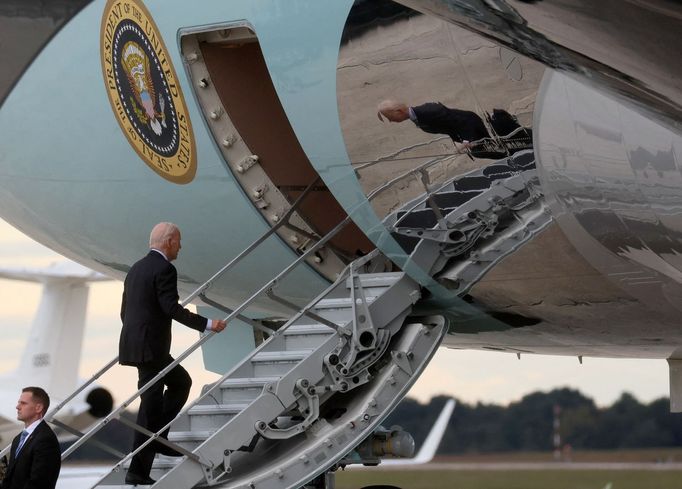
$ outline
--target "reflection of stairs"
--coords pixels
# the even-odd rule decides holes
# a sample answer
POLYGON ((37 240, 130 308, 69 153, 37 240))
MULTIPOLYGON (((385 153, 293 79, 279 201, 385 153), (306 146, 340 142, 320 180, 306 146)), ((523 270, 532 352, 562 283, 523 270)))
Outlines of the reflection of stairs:
POLYGON ((494 265, 505 256, 532 238, 549 224, 551 217, 545 206, 540 193, 533 152, 529 150, 517 153, 506 159, 455 178, 433 191, 427 199, 423 196, 410 202, 386 218, 385 222, 392 230, 393 236, 408 254, 440 282, 460 295, 465 293, 494 265))
MULTIPOLYGON (((193 453, 198 459, 157 457, 151 476, 157 480, 155 488, 188 488, 203 484, 246 489, 300 487, 324 472, 370 434, 406 392, 435 351, 445 330, 442 320, 434 319, 419 323, 405 323, 412 306, 419 297, 419 287, 403 273, 362 274, 355 270, 327 290, 309 312, 337 325, 338 331, 301 313, 279 330, 219 382, 210 387, 211 393, 173 424, 169 439, 193 453)), ((122 486, 126 467, 118 467, 100 482, 98 486, 122 486)))

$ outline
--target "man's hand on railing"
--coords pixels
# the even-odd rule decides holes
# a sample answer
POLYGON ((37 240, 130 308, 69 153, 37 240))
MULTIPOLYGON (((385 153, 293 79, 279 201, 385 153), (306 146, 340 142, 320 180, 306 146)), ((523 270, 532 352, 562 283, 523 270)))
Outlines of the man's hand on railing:
POLYGON ((220 332, 224 330, 226 326, 226 321, 222 320, 217 320, 213 319, 210 324, 208 329, 209 329, 215 332, 220 332))

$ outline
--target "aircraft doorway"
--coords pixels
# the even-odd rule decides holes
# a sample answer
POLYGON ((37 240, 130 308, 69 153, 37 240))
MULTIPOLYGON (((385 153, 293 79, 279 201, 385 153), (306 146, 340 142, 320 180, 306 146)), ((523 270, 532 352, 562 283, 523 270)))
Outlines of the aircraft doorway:
MULTIPOLYGON (((201 109, 226 162, 246 194, 268 222, 273 226, 311 183, 315 182, 311 191, 302 201, 290 221, 294 225, 283 227, 278 234, 300 254, 347 217, 346 212, 318 176, 298 140, 274 87, 256 35, 248 26, 241 25, 232 28, 192 34, 182 38, 182 49, 201 109)), ((358 227, 351 223, 338 233, 311 263, 320 273, 331 279, 348 263, 358 256, 368 253, 375 247, 358 227)))

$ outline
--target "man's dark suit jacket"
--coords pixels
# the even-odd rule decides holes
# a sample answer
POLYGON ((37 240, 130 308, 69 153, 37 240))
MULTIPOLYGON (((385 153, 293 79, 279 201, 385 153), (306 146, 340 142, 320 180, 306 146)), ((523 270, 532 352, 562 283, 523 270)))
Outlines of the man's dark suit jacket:
POLYGON ((54 489, 59 475, 61 464, 61 454, 58 440, 46 422, 41 421, 25 442, 17 457, 14 456, 19 442, 20 436, 15 437, 12 443, 9 462, 4 480, 0 489, 54 489))
POLYGON ((170 356, 171 338, 171 323, 173 319, 200 332, 204 331, 207 325, 207 319, 184 308, 178 303, 177 276, 176 268, 158 252, 151 250, 148 254, 132 266, 125 279, 121 310, 121 319, 123 323, 119 344, 119 362, 123 365, 137 365, 162 361, 170 356))
POLYGON ((449 108, 440 103, 431 102, 411 108, 415 114, 417 119, 416 123, 419 128, 426 132, 438 134, 447 134, 453 141, 458 142, 468 141, 470 142, 489 137, 489 134, 482 119, 474 112, 449 108))

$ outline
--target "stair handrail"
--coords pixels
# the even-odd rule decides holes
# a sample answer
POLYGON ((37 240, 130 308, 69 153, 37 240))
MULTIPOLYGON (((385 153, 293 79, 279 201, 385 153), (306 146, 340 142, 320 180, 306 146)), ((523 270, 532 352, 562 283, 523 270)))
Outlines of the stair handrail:
MULTIPOLYGON (((279 229, 287 224, 289 219, 303 200, 312 190, 320 179, 319 174, 315 180, 311 182, 285 213, 280 220, 275 223, 262 235, 203 283, 181 302, 184 307, 201 294, 218 278, 239 262, 279 229)), ((346 218, 303 254, 286 269, 282 273, 287 274, 304 259, 320 248, 339 231, 350 222, 350 212, 346 218)), ((395 178, 383 185, 375 189, 367 195, 367 200, 371 201, 378 195, 382 193, 404 178, 418 171, 441 161, 446 158, 435 158, 395 178)), ((117 364, 119 357, 116 356, 91 378, 72 393, 69 398, 58 405, 54 410, 50 412, 51 418, 70 401, 112 367, 117 364)), ((62 454, 62 459, 66 458, 75 450, 74 446, 82 445, 81 438, 89 438, 95 433, 90 433, 95 427, 99 431, 99 427, 113 419, 112 412, 102 420, 62 454)), ((229 315, 226 320, 231 320, 239 315, 255 297, 277 283, 278 279, 283 277, 277 276, 271 286, 265 286, 229 315)), ((212 336, 213 331, 203 337, 189 348, 194 348, 192 352, 212 336)), ((162 371, 143 388, 153 384, 167 372, 162 371)), ((0 457, 8 452, 11 447, 11 443, 0 452, 0 457)), ((178 357, 176 365, 190 354, 178 357)), ((122 410, 120 405, 114 412, 118 413, 122 410)), ((123 410, 130 403, 124 403, 123 410)), ((170 371, 171 365, 166 368, 170 371)))
MULTIPOLYGON (((286 225, 287 221, 303 200, 320 180, 319 175, 302 193, 277 223, 273 224, 270 229, 246 248, 185 298, 180 302, 183 307, 199 296, 219 277, 235 265, 273 234, 281 227, 286 225)), ((118 363, 120 357, 116 356, 62 401, 45 416, 46 421, 50 422, 59 411, 69 402, 82 392, 105 373, 118 363)), ((426 162, 415 169, 410 170, 375 189, 366 196, 369 201, 401 180, 419 170, 439 162, 445 158, 437 158, 426 162)), ((6 455, 11 447, 11 443, 0 451, 0 457, 6 455)))
MULTIPOLYGON (((103 427, 116 417, 138 397, 145 392, 198 348, 214 336, 215 332, 211 331, 202 335, 203 336, 184 351, 180 355, 137 391, 87 432, 72 445, 62 453, 62 461, 70 455, 103 427)), ((286 267, 282 272, 268 282, 236 308, 222 320, 229 322, 244 310, 266 290, 274 286, 302 262, 324 245, 352 220, 348 215, 344 220, 339 223, 319 241, 286 267)), ((142 444, 133 454, 142 449, 147 444, 142 444)), ((147 439, 147 443, 153 441, 156 437, 147 439)), ((161 432, 156 432, 157 437, 161 432)))
MULTIPOLYGON (((317 295, 306 307, 302 308, 293 316, 269 338, 256 348, 250 352, 237 364, 221 376, 210 388, 203 392, 180 411, 177 416, 156 432, 153 437, 148 438, 142 444, 119 461, 89 489, 94 489, 113 472, 119 470, 124 464, 156 439, 178 419, 185 415, 196 405, 214 392, 235 370, 248 361, 269 343, 275 336, 280 335, 317 303, 324 298, 328 290, 347 278, 354 263, 359 262, 363 264, 378 254, 376 249, 355 261, 348 264, 331 285, 317 295)), ((233 317, 244 309, 263 292, 269 290, 276 283, 287 275, 299 264, 305 260, 306 256, 315 252, 350 222, 350 217, 346 217, 343 221, 338 224, 320 241, 293 262, 275 277, 262 287, 224 319, 229 322, 233 317)), ((211 332, 206 334, 184 352, 177 359, 141 388, 134 396, 141 394, 176 365, 192 351, 213 336, 216 332, 211 332)), ((71 454, 65 451, 62 460, 71 454)))
MULTIPOLYGON (((201 294, 217 279, 239 262, 273 234, 281 227, 286 225, 289 219, 293 214, 305 198, 314 188, 321 178, 318 175, 315 180, 309 184, 297 198, 288 210, 283 215, 281 219, 273 225, 262 235, 215 273, 179 303, 184 307, 201 294)), ((45 421, 49 423, 62 408, 119 362, 119 356, 117 355, 84 383, 79 386, 68 396, 45 415, 45 421)), ((6 455, 11 448, 11 443, 0 451, 0 457, 6 455)))
MULTIPOLYGON (((176 417, 161 428, 136 449, 127 455, 115 465, 109 473, 119 468, 148 445, 154 441, 180 417, 188 414, 189 410, 214 392, 238 368, 251 359, 275 337, 280 335, 324 297, 329 289, 348 277, 348 271, 358 267, 356 263, 365 262, 374 257, 378 250, 374 250, 370 255, 357 260, 349 264, 337 278, 331 286, 327 288, 305 307, 301 309, 280 328, 266 341, 248 354, 236 365, 224 374, 205 391, 181 411, 176 417)), ((291 263, 275 277, 260 288, 234 310, 223 319, 230 322, 243 311, 264 292, 268 292, 274 287, 295 268, 309 256, 323 246, 345 226, 350 222, 350 214, 347 217, 297 259, 291 263)), ((143 393, 185 358, 213 336, 216 332, 209 332, 194 344, 131 397, 130 402, 143 393)), ((369 201, 404 177, 419 170, 412 169, 406 174, 374 190, 367 197, 369 201)), ((349 334, 345 327, 334 328, 339 334, 349 334)), ((438 161, 434 160, 421 165, 420 169, 438 161)), ((197 461, 203 465, 210 466, 204 461, 200 461, 197 457, 197 461)), ((65 452, 63 456, 65 459, 70 453, 65 452)), ((427 198, 433 193, 427 190, 427 198)), ((98 481, 93 487, 97 487, 98 481)), ((101 479, 106 478, 108 474, 101 479)))
MULTIPOLYGON (((181 410, 176 417, 158 430, 153 438, 149 438, 133 451, 120 460, 89 489, 94 489, 113 472, 119 470, 126 462, 152 442, 162 433, 171 427, 174 422, 183 416, 188 415, 189 411, 206 398, 212 395, 215 390, 240 367, 249 361, 270 343, 274 337, 282 335, 289 327, 303 316, 310 309, 326 296, 328 292, 349 276, 352 270, 356 270, 378 255, 380 250, 376 249, 366 255, 357 259, 346 266, 333 283, 321 292, 303 308, 302 308, 283 325, 275 331, 274 335, 269 338, 256 348, 243 357, 241 361, 226 372, 208 388, 181 410)), ((345 224, 341 222, 338 229, 334 228, 331 232, 337 233, 345 224)), ((268 289, 267 284, 256 293, 256 296, 268 289)))
MULTIPOLYGON (((325 244, 351 221, 352 212, 349 212, 344 220, 339 223, 322 238, 287 267, 230 313, 224 320, 229 321, 236 317, 262 293, 276 286, 278 282, 292 271, 299 264, 325 244)), ((214 335, 216 332, 209 332, 192 345, 169 365, 140 389, 127 401, 90 430, 73 445, 62 454, 62 459, 66 458, 76 449, 75 445, 81 445, 139 396, 159 380, 168 372, 214 335)), ((308 186, 292 207, 285 214, 281 220, 274 224, 270 230, 244 250, 206 282, 210 282, 226 271, 254 249, 278 228, 286 223, 294 208, 313 187, 320 177, 308 186)), ((183 415, 198 402, 210 394, 220 382, 231 374, 232 369, 222 376, 220 381, 193 401, 165 426, 114 466, 119 467, 146 446, 153 441, 179 417, 183 415)), ((367 195, 367 200, 371 201, 377 196, 405 177, 442 160, 443 159, 433 159, 375 189, 367 195)), ((279 331, 283 331, 292 323, 303 315, 324 296, 324 290, 317 298, 291 318, 279 331)), ((335 284, 346 278, 348 272, 355 262, 351 262, 333 283, 335 284)), ((203 293, 206 287, 202 284, 188 299, 192 299, 203 293)), ((355 261, 365 263, 374 252, 355 261)), ((247 360, 261 348, 259 347, 246 356, 243 361, 247 360)), ((337 332, 348 334, 344 328, 339 328, 337 332)), ((355 207, 362 207, 362 202, 355 207)), ((269 338, 261 347, 270 341, 269 338)))

